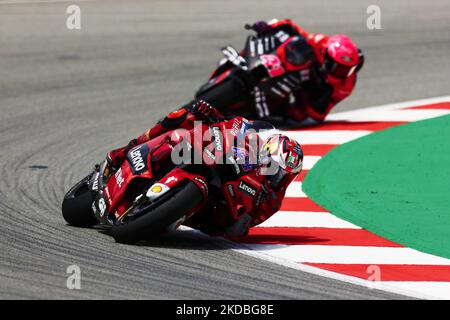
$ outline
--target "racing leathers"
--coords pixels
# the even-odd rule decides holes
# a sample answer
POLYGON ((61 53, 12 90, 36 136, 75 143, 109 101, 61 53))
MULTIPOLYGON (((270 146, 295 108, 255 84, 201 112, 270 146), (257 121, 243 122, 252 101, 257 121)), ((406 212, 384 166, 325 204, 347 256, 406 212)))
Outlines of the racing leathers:
MULTIPOLYGON (((246 235, 250 227, 260 224, 279 210, 287 188, 290 183, 295 177, 293 174, 290 178, 285 180, 274 188, 270 185, 269 181, 264 181, 262 189, 264 195, 258 205, 250 212, 241 216, 239 220, 235 220, 230 214, 225 201, 218 201, 206 207, 182 224, 201 230, 209 235, 233 237, 246 235)), ((223 118, 219 111, 203 101, 200 101, 190 108, 185 107, 170 113, 151 128, 135 139, 131 140, 127 145, 109 152, 107 156, 107 163, 109 163, 109 168, 113 171, 120 167, 123 161, 125 161, 127 153, 136 146, 158 137, 163 134, 176 129, 184 129, 189 130, 194 127, 194 121, 205 121, 208 125, 220 122, 223 118)))
MULTIPOLYGON (((300 122, 312 120, 313 123, 323 121, 333 107, 351 94, 355 86, 357 78, 357 73, 362 67, 364 60, 362 52, 358 48, 358 60, 356 70, 344 78, 337 78, 332 76, 324 71, 324 53, 330 36, 319 33, 308 33, 290 20, 286 20, 267 22, 260 21, 246 28, 256 31, 256 35, 249 37, 246 48, 238 54, 232 47, 224 48, 224 53, 235 65, 249 63, 254 57, 266 60, 276 56, 282 64, 271 63, 274 67, 270 76, 262 81, 251 79, 243 72, 237 74, 237 79, 241 86, 235 84, 233 91, 248 96, 248 100, 255 112, 256 118, 263 118, 280 117, 300 122)), ((219 101, 218 106, 221 111, 224 107, 236 109, 235 105, 227 101, 228 106, 221 106, 219 101)), ((206 99, 215 106, 217 101, 206 99)))

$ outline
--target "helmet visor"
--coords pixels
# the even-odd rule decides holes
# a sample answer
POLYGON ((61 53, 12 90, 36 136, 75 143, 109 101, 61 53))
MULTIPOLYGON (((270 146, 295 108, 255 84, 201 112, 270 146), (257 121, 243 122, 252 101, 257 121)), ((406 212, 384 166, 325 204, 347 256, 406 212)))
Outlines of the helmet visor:
POLYGON ((341 79, 349 77, 354 71, 357 65, 353 66, 349 66, 338 63, 327 54, 326 55, 324 62, 324 66, 327 74, 332 76, 332 77, 341 79))

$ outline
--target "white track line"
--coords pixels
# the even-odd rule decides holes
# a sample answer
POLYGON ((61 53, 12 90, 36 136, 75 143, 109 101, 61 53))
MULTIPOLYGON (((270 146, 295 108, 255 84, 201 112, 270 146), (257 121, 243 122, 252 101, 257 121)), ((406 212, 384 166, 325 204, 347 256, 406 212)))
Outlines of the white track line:
MULTIPOLYGON (((424 120, 433 118, 445 115, 450 114, 450 110, 432 110, 420 109, 418 110, 392 110, 381 112, 376 110, 364 112, 357 115, 355 113, 352 117, 352 121, 403 121, 408 122, 424 120)), ((329 120, 339 121, 348 119, 348 115, 335 114, 329 116, 329 120)))
POLYGON ((323 157, 319 156, 304 156, 303 163, 303 170, 309 170, 323 157))
POLYGON ((258 226, 259 227, 297 227, 320 228, 335 228, 358 229, 362 229, 357 226, 339 218, 329 213, 323 212, 313 212, 291 211, 280 211, 258 226))
POLYGON ((414 288, 402 287, 389 282, 375 282, 364 280, 360 278, 334 272, 318 268, 295 262, 277 257, 272 256, 263 251, 257 251, 250 248, 248 244, 239 243, 237 244, 226 240, 225 241, 231 243, 229 244, 235 248, 232 250, 257 258, 287 267, 319 276, 324 277, 357 285, 371 289, 382 290, 398 294, 423 299, 430 299, 443 298, 435 293, 427 294, 422 291, 415 291, 414 288))
MULTIPOLYGON (((352 118, 359 116, 363 110, 365 114, 366 113, 372 113, 373 111, 377 112, 381 114, 386 114, 387 111, 418 106, 450 101, 450 96, 442 96, 440 97, 432 98, 410 101, 394 103, 391 104, 374 106, 366 108, 335 113, 331 113, 327 118, 329 120, 334 120, 337 116, 340 120, 344 116, 346 121, 355 122, 353 121, 357 121, 352 118)), ((381 121, 394 121, 386 117, 381 121)))
POLYGON ((424 253, 409 248, 356 246, 338 246, 316 245, 285 245, 251 244, 249 245, 253 250, 262 251, 272 256, 296 262, 343 264, 373 264, 377 265, 388 264, 427 265, 450 265, 450 259, 447 259, 424 253))
POLYGON ((445 299, 450 300, 450 282, 434 282, 426 281, 422 282, 416 281, 383 281, 382 284, 385 284, 403 291, 409 291, 420 292, 427 295, 434 296, 439 299, 445 299))
MULTIPOLYGON (((371 289, 382 290, 402 295, 424 299, 431 299, 444 298, 434 292, 428 293, 428 294, 423 291, 416 291, 414 287, 403 286, 398 286, 396 282, 375 282, 369 281, 356 277, 346 275, 295 262, 277 257, 272 256, 263 251, 257 251, 250 249, 248 244, 233 242, 227 239, 222 238, 223 243, 229 246, 234 251, 267 261, 293 269, 323 277, 349 283, 371 289)), ((184 226, 180 226, 179 229, 185 232, 188 232, 198 238, 210 239, 209 236, 197 230, 184 226)))
POLYGON ((302 182, 293 181, 288 187, 286 191, 285 197, 292 198, 299 198, 297 197, 303 198, 307 197, 305 193, 302 190, 302 182))
POLYGON ((326 130, 322 131, 281 131, 281 133, 286 135, 298 141, 301 145, 322 144, 331 144, 336 145, 345 143, 367 135, 371 133, 371 131, 361 130, 357 131, 347 130, 326 130))

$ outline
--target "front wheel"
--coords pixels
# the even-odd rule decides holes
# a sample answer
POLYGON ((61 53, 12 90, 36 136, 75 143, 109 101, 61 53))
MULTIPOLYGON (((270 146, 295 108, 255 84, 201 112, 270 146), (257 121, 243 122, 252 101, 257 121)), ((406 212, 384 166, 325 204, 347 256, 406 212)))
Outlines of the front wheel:
POLYGON ((64 198, 62 205, 62 214, 67 223, 74 226, 81 227, 89 227, 98 223, 92 211, 92 204, 94 200, 92 193, 88 187, 88 177, 85 177, 68 191, 64 198))
POLYGON ((203 201, 203 195, 200 189, 192 182, 188 182, 187 184, 178 189, 178 188, 171 190, 160 200, 148 207, 148 211, 136 218, 120 224, 113 225, 112 230, 112 235, 117 242, 121 243, 132 244, 151 235, 156 235, 162 233, 170 225, 190 212, 203 201))

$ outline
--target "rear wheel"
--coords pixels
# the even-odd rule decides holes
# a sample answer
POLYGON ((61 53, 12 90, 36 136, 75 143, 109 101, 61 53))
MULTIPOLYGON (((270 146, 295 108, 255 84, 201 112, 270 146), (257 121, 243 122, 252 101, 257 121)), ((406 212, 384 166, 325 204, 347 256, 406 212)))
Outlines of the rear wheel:
POLYGON ((89 227, 98 223, 92 211, 92 204, 94 200, 92 193, 88 187, 88 176, 79 182, 68 191, 64 198, 62 205, 62 210, 63 218, 71 225, 79 227, 89 227))
POLYGON ((192 182, 188 182, 187 184, 178 189, 171 190, 158 201, 149 206, 146 212, 134 219, 127 220, 122 224, 117 224, 112 227, 112 235, 117 242, 121 243, 132 244, 151 235, 156 235, 162 233, 170 225, 190 212, 203 201, 203 195, 199 188, 192 182))

